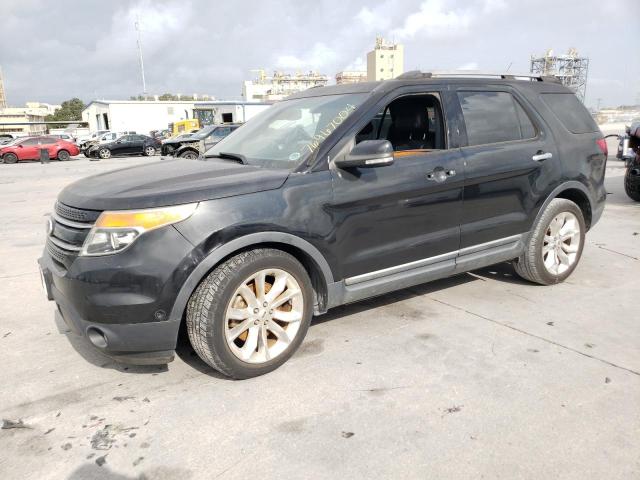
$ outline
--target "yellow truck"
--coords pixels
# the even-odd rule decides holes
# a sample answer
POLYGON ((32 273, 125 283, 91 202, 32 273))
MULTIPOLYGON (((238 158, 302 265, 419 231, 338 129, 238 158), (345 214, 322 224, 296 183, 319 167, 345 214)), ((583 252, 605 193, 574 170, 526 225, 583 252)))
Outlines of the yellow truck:
POLYGON ((177 135, 184 133, 191 133, 200 129, 199 120, 197 119, 188 119, 186 120, 182 120, 175 122, 169 123, 168 127, 171 137, 177 135))

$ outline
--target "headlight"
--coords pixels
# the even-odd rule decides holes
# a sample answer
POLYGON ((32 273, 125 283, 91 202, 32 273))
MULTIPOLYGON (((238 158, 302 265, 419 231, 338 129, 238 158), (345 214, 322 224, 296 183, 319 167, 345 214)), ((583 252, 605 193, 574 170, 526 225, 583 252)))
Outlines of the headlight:
POLYGON ((112 254, 122 251, 130 246, 144 232, 179 222, 185 220, 191 216, 197 208, 198 203, 141 210, 106 211, 101 214, 86 239, 81 252, 81 256, 92 256, 112 254))

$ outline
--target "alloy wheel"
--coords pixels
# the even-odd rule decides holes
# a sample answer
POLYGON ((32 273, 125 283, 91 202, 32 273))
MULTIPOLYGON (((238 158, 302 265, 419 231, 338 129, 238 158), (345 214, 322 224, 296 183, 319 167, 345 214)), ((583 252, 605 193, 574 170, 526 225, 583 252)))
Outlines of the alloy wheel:
POLYGON ((145 152, 146 155, 149 156, 153 156, 155 153, 155 148, 151 147, 146 147, 145 152))
POLYGON ((580 224, 576 216, 570 212, 561 212, 552 219, 545 232, 542 249, 542 257, 544 265, 548 272, 554 275, 560 275, 572 267, 576 261, 580 246, 581 237, 580 224))
POLYGON ((100 150, 99 153, 100 158, 105 159, 106 159, 110 158, 111 154, 110 150, 109 150, 105 148, 100 150))
POLYGON ((264 269, 254 274, 241 283, 232 296, 225 313, 225 336, 227 344, 234 355, 242 361, 256 364, 268 362, 284 352, 289 346, 299 332, 304 310, 304 297, 298 281, 289 273, 280 269, 264 269))

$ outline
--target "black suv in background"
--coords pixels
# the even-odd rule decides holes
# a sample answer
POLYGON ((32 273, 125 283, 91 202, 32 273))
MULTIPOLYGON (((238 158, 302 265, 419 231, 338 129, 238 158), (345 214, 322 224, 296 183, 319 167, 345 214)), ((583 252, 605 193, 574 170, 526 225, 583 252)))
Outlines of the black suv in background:
POLYGON ((590 115, 573 93, 552 79, 539 77, 488 76, 480 78, 444 77, 411 71, 394 80, 309 89, 276 104, 210 149, 199 161, 172 159, 97 175, 69 185, 60 194, 52 214, 46 247, 40 263, 48 298, 57 302, 57 312, 76 333, 87 337, 94 346, 114 358, 135 363, 163 363, 172 360, 179 328, 183 322, 196 353, 211 366, 230 377, 245 378, 267 373, 287 361, 303 340, 312 317, 336 306, 500 262, 512 261, 518 275, 537 284, 550 285, 564 281, 575 269, 583 251, 586 232, 601 218, 605 200, 606 143, 590 115))
POLYGON ((195 133, 172 139, 163 140, 161 154, 190 159, 197 159, 201 152, 202 145, 204 145, 203 153, 239 127, 239 124, 225 124, 221 125, 215 125, 207 126, 195 133))

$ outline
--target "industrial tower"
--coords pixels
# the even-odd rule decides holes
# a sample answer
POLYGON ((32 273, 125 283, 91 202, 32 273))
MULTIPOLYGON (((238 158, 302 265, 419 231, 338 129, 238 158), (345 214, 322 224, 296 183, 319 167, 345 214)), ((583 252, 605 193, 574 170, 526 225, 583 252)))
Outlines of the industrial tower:
POLYGON ((587 57, 580 57, 576 49, 572 48, 564 55, 554 55, 553 50, 548 50, 545 55, 541 57, 531 56, 530 70, 531 74, 548 75, 558 77, 561 83, 574 91, 577 97, 584 102, 586 91, 589 60, 587 57))

